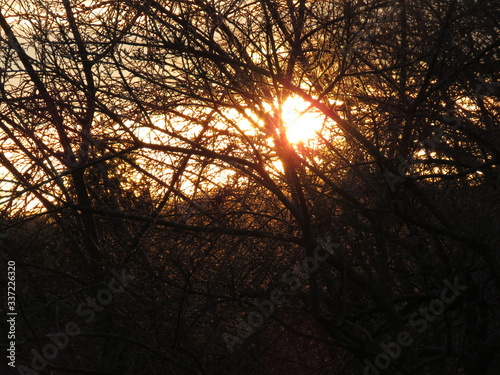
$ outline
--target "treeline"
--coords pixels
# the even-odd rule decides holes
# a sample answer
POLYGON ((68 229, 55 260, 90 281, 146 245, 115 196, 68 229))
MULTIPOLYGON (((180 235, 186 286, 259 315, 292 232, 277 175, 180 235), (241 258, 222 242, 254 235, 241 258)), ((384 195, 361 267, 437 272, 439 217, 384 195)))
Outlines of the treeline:
POLYGON ((7 365, 4 373, 38 374, 496 374, 499 359, 500 215, 498 195, 500 142, 499 105, 500 88, 498 23, 500 7, 494 0, 386 1, 339 0, 185 1, 45 1, 31 0, 19 2, 0 1, 0 185, 2 265, 16 261, 17 369, 7 365), (289 99, 309 103, 308 111, 322 118, 322 128, 314 139, 293 144, 288 138, 283 108, 289 99))

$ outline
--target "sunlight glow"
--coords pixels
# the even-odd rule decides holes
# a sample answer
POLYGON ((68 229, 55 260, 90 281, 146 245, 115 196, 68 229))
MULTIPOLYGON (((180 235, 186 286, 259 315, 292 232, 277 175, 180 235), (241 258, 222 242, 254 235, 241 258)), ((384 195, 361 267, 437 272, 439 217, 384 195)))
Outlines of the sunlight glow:
POLYGON ((314 108, 311 108, 310 104, 301 98, 299 97, 292 96, 285 101, 282 107, 282 117, 289 142, 295 144, 301 142, 306 142, 316 137, 316 133, 322 129, 325 121, 325 116, 320 112, 314 108))

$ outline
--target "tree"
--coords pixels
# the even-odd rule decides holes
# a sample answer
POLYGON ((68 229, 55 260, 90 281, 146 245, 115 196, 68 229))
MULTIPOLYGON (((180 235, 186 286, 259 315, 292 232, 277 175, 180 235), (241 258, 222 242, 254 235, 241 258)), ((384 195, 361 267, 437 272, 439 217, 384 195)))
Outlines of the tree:
MULTIPOLYGON (((64 1, 5 4, 0 18, 3 63, 1 113, 3 183, 10 191, 4 219, 11 230, 34 230, 22 222, 35 223, 51 234, 39 247, 16 257, 26 273, 25 285, 41 282, 40 292, 19 297, 32 307, 23 317, 27 325, 39 305, 60 306, 53 298, 63 299, 68 321, 79 297, 97 295, 112 268, 123 267, 133 276, 129 289, 85 327, 78 341, 91 346, 84 354, 76 342, 65 357, 81 368, 124 373, 282 373, 271 363, 278 358, 291 373, 367 373, 377 367, 387 373, 493 373, 498 355, 496 305, 500 280, 498 246, 498 83, 498 5, 492 1, 302 1, 96 1, 80 4, 64 1), (286 109, 292 100, 306 102, 306 111, 324 120, 315 140, 294 143, 288 138, 286 109), (63 267, 60 281, 75 278, 88 287, 78 291, 75 284, 54 286, 45 275, 63 267), (89 364, 89 357, 101 352, 115 361, 89 364), (45 253, 44 272, 34 272, 33 262, 45 253), (36 202, 38 211, 18 209, 23 200, 36 202)), ((57 317, 49 317, 39 328, 22 336, 26 343, 46 334, 57 317)), ((49 365, 70 372, 61 355, 49 365)))

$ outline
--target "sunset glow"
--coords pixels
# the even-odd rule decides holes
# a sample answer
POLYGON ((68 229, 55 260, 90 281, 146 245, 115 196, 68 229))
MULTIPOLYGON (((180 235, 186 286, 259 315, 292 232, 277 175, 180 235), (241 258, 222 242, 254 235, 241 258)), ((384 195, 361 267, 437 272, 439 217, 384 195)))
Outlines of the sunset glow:
POLYGON ((324 123, 325 117, 324 115, 313 107, 307 102, 301 98, 297 97, 289 97, 284 103, 282 109, 282 116, 283 122, 286 128, 287 136, 288 140, 292 143, 306 142, 316 137, 316 132, 320 131, 324 123))

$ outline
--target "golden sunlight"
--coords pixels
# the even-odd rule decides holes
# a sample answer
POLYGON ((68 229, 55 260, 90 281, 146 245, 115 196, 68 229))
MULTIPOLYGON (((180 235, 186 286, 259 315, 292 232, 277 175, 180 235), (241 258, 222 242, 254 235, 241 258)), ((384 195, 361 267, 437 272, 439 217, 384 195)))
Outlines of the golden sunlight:
POLYGON ((282 117, 283 123, 286 128, 287 137, 290 143, 306 142, 316 137, 316 133, 322 129, 325 121, 325 116, 313 107, 306 101, 299 97, 293 96, 287 98, 282 107, 282 117))

